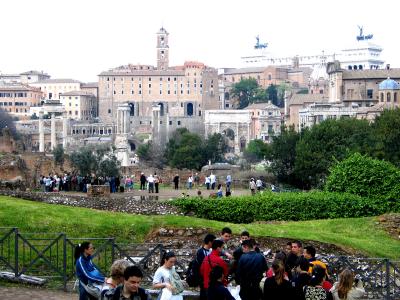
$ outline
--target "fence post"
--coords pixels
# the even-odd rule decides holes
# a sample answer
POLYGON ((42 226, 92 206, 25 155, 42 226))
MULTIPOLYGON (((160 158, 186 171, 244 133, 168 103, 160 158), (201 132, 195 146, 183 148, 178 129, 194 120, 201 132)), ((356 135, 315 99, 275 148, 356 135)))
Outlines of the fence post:
POLYGON ((112 264, 115 260, 115 238, 111 238, 112 247, 111 254, 111 259, 112 257, 111 262, 112 264))
POLYGON ((15 264, 14 269, 15 277, 18 277, 19 271, 19 247, 18 242, 19 240, 18 233, 19 235, 18 228, 14 228, 14 233, 15 237, 14 246, 15 264))
POLYGON ((389 300, 391 299, 390 292, 390 263, 389 259, 386 258, 385 261, 385 265, 386 273, 385 271, 386 279, 385 277, 386 283, 386 294, 385 299, 389 300))
POLYGON ((64 291, 67 291, 67 241, 66 234, 64 233, 62 233, 63 239, 63 283, 64 291))

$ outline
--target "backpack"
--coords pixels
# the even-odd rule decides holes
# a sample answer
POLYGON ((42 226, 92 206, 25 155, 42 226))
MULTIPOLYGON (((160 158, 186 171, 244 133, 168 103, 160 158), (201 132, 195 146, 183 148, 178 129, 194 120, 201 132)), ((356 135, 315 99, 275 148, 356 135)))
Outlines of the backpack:
POLYGON ((201 282, 200 269, 200 265, 198 261, 197 260, 197 254, 196 256, 189 264, 189 266, 186 272, 186 282, 188 283, 189 287, 195 287, 199 286, 201 282))

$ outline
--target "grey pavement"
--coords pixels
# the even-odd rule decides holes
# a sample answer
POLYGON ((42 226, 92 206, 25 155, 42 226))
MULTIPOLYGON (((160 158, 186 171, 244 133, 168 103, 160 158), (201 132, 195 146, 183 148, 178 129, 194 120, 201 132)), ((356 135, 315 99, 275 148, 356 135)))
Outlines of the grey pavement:
POLYGON ((60 291, 50 290, 32 287, 29 288, 25 287, 0 287, 0 299, 3 300, 77 300, 79 294, 67 293, 60 291))

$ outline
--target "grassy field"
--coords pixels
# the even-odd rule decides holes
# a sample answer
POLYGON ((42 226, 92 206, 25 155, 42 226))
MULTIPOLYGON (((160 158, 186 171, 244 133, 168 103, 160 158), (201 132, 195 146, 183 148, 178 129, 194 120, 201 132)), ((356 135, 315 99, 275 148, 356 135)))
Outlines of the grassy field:
POLYGON ((27 201, 4 196, 0 196, 0 227, 18 227, 21 232, 64 232, 70 237, 116 237, 118 241, 141 242, 152 229, 163 227, 207 227, 218 231, 224 226, 230 226, 236 234, 245 229, 255 236, 265 236, 312 240, 335 244, 342 247, 359 251, 370 257, 385 257, 400 260, 400 241, 392 238, 376 225, 377 220, 373 217, 292 222, 282 222, 270 224, 253 223, 249 224, 233 224, 190 217, 180 216, 145 216, 93 210, 84 208, 78 208, 27 201))

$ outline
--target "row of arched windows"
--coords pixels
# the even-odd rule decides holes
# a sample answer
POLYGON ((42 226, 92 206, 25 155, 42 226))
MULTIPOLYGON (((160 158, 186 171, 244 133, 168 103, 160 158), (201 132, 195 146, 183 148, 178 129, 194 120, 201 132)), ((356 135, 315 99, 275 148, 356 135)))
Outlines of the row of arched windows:
MULTIPOLYGON (((387 92, 386 95, 386 102, 391 102, 392 94, 393 93, 387 92)), ((384 102, 385 100, 385 94, 386 93, 382 92, 380 94, 380 102, 384 102)), ((393 102, 397 102, 397 92, 394 92, 393 95, 393 102)))

